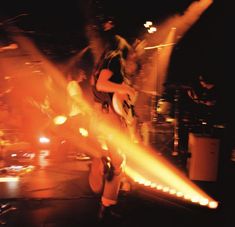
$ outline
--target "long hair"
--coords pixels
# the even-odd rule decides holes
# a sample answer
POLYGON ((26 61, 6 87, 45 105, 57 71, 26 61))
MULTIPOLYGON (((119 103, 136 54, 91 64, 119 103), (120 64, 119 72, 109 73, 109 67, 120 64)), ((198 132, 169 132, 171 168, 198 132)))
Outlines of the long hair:
POLYGON ((129 52, 133 50, 130 44, 122 37, 118 35, 115 35, 112 44, 111 42, 107 48, 106 47, 105 54, 105 58, 108 58, 113 57, 117 55, 119 55, 123 58, 126 59, 129 52))

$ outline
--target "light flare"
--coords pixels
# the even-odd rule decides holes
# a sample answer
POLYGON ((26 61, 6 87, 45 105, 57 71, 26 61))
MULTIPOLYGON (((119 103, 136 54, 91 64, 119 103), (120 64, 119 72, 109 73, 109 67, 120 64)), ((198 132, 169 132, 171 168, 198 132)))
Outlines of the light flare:
POLYGON ((39 138, 39 142, 43 144, 47 144, 50 143, 50 139, 47 137, 42 136, 42 137, 39 138))
POLYGON ((15 182, 19 181, 19 177, 17 176, 8 176, 6 177, 0 177, 0 182, 15 182))
POLYGON ((67 117, 63 115, 60 115, 56 116, 53 120, 54 124, 57 125, 61 125, 65 123, 67 119, 67 117))
MULTIPOLYGON (((133 143, 124 132, 116 129, 113 122, 108 122, 105 118, 101 121, 95 121, 95 125, 88 125, 90 119, 96 120, 96 113, 86 100, 80 99, 76 101, 79 106, 82 103, 85 108, 83 108, 86 118, 88 122, 75 121, 70 124, 63 124, 56 127, 50 125, 50 113, 45 114, 40 107, 42 105, 36 105, 31 110, 32 104, 27 101, 29 97, 33 98, 36 104, 44 103, 45 94, 49 95, 50 110, 57 116, 62 112, 68 112, 65 98, 66 86, 67 82, 59 70, 43 57, 27 39, 23 37, 18 37, 18 42, 26 51, 33 52, 33 56, 43 60, 43 70, 40 69, 40 72, 47 72, 43 80, 41 74, 32 74, 32 68, 23 68, 22 66, 26 59, 20 57, 15 63, 12 59, 6 62, 1 62, 0 66, 4 68, 10 74, 16 75, 17 80, 13 82, 16 89, 12 94, 12 105, 17 107, 21 110, 23 115, 30 121, 28 132, 32 133, 35 129, 48 127, 54 131, 55 135, 68 139, 72 143, 80 149, 92 157, 101 157, 100 145, 97 141, 97 137, 92 135, 101 134, 102 137, 108 139, 114 148, 120 148, 123 154, 125 154, 127 162, 126 163, 127 167, 126 172, 130 177, 147 187, 155 186, 156 190, 164 191, 168 193, 172 192, 172 188, 175 192, 176 196, 184 198, 184 194, 191 198, 199 198, 198 201, 204 204, 204 199, 208 200, 208 207, 213 208, 217 207, 218 203, 194 184, 181 172, 162 157, 156 155, 156 151, 148 147, 133 143), (85 138, 75 133, 81 124, 85 124, 92 134, 85 138), (17 101, 22 97, 23 104, 17 101), (41 124, 42 120, 45 124, 41 124)), ((47 186, 48 182, 44 178, 45 182, 40 182, 47 186)), ((38 182, 34 182, 36 186, 38 182)), ((45 195, 50 197, 50 194, 45 195)))
POLYGON ((88 137, 89 134, 87 129, 83 128, 79 128, 79 133, 84 137, 88 137))

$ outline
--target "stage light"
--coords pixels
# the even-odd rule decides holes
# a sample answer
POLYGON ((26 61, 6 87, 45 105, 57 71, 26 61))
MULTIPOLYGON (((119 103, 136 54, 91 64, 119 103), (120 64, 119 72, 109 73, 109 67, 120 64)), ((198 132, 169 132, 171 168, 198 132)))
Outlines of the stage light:
POLYGON ((191 201, 194 203, 198 203, 199 201, 199 197, 195 196, 191 198, 191 201))
POLYGON ((208 207, 212 209, 216 209, 218 206, 218 202, 214 201, 210 201, 208 205, 208 207))
POLYGON ((53 121, 55 125, 61 125, 65 123, 67 119, 67 117, 63 115, 59 115, 55 117, 54 117, 53 121))
POLYGON ((150 28, 148 27, 152 26, 153 22, 152 24, 152 21, 146 21, 144 24, 145 29, 146 28, 150 28))
POLYGON ((84 137, 88 137, 89 133, 88 132, 85 128, 79 128, 79 133, 84 137))
POLYGON ((177 192, 176 195, 178 197, 183 197, 184 194, 181 192, 177 192))
POLYGON ((157 187, 157 190, 162 190, 163 186, 161 185, 157 185, 156 189, 157 187))
POLYGON ((157 31, 157 28, 155 27, 151 27, 146 31, 149 31, 147 32, 151 34, 157 31))
POLYGON ((169 192, 170 188, 169 190, 169 187, 163 187, 163 192, 169 192))
POLYGON ((46 137, 42 136, 44 137, 40 137, 39 140, 39 142, 42 144, 46 144, 50 143, 50 139, 46 137))
POLYGON ((202 198, 199 200, 199 204, 203 206, 209 205, 207 204, 209 203, 208 199, 204 198, 202 198))
POLYGON ((0 177, 0 182, 15 182, 19 181, 19 177, 18 176, 14 176, 10 177, 12 176, 9 176, 5 177, 0 177))
POLYGON ((174 194, 176 194, 176 190, 174 189, 170 189, 169 193, 173 195, 174 194))

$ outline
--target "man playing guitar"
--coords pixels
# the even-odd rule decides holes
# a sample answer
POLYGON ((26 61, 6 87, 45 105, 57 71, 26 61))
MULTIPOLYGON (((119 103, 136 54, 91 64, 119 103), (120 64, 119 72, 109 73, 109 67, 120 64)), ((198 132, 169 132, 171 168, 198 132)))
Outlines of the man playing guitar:
MULTIPOLYGON (((124 38, 116 35, 113 42, 104 53, 96 70, 93 76, 93 81, 92 88, 94 96, 95 104, 97 108, 97 112, 101 113, 101 120, 103 116, 113 127, 121 130, 123 133, 123 129, 128 132, 126 126, 133 123, 132 117, 134 117, 134 111, 133 106, 131 103, 132 99, 136 94, 135 89, 125 83, 125 72, 136 69, 135 65, 132 63, 128 69, 127 65, 128 61, 134 57, 134 53, 131 47, 124 38), (120 96, 122 101, 119 100, 120 96)), ((106 151, 101 154, 101 162, 94 160, 93 164, 91 168, 91 173, 89 179, 90 185, 93 190, 102 194, 100 211, 98 215, 101 219, 112 213, 113 208, 117 203, 118 194, 123 172, 123 163, 125 158, 118 148, 115 148, 109 144, 108 138, 105 138, 108 146, 108 152, 106 151), (97 169, 101 164, 102 160, 104 164, 103 167, 107 171, 107 166, 111 166, 112 172, 111 177, 103 179, 105 173, 101 173, 98 177, 99 172, 97 169)), ((97 135, 98 138, 101 135, 97 135)))

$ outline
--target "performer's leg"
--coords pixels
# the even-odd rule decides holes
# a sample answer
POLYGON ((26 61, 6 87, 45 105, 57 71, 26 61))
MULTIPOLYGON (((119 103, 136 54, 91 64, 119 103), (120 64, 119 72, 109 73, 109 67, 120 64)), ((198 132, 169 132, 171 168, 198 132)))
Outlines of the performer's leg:
POLYGON ((112 152, 108 152, 110 153, 111 165, 111 171, 113 171, 111 179, 107 178, 106 178, 105 182, 104 189, 102 197, 102 203, 107 206, 116 204, 117 202, 120 186, 121 180, 123 175, 124 167, 124 156, 118 151, 114 151, 112 152))

